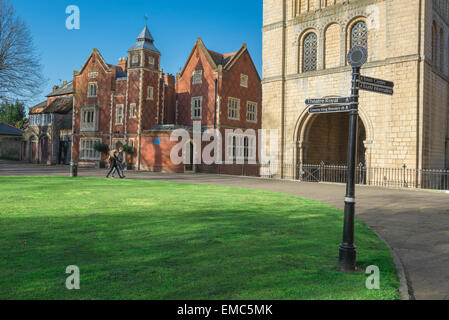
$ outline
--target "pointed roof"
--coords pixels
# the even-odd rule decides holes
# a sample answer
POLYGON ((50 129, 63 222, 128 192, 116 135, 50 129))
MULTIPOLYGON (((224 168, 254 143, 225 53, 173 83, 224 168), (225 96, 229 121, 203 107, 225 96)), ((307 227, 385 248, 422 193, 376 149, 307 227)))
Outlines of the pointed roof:
POLYGON ((92 52, 89 56, 80 71, 75 71, 74 74, 76 76, 80 75, 84 70, 87 66, 92 56, 96 56, 96 57, 100 63, 100 64, 105 71, 106 72, 111 72, 111 65, 107 64, 97 48, 94 48, 92 52))
MULTIPOLYGON (((247 52, 247 45, 244 43, 236 52, 225 54, 218 53, 214 51, 207 49, 204 43, 201 38, 197 38, 197 40, 183 68, 180 74, 182 77, 197 47, 203 52, 212 69, 216 70, 220 65, 225 71, 230 70, 237 60, 242 56, 244 52, 247 52)), ((254 64, 250 56, 251 63, 252 63, 254 67, 254 64)), ((256 72, 259 77, 257 70, 256 71, 256 72)))
POLYGON ((154 43, 154 39, 151 34, 147 26, 145 26, 145 27, 137 37, 137 42, 128 50, 131 51, 131 50, 146 49, 157 53, 161 52, 155 47, 154 43))

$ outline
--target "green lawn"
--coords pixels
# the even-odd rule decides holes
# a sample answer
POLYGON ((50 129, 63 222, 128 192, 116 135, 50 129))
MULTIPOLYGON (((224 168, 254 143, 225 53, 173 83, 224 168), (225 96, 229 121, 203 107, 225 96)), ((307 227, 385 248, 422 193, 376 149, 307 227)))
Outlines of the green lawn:
POLYGON ((295 196, 256 190, 163 182, 110 179, 51 177, 0 177, 0 299, 398 299, 398 281, 391 254, 385 245, 361 222, 356 222, 356 243, 358 247, 358 265, 364 269, 370 265, 377 265, 381 270, 380 290, 366 290, 366 273, 345 274, 336 270, 342 229, 342 212, 327 205, 295 196), (65 286, 67 265, 78 265, 81 273, 81 290, 67 290, 65 286))

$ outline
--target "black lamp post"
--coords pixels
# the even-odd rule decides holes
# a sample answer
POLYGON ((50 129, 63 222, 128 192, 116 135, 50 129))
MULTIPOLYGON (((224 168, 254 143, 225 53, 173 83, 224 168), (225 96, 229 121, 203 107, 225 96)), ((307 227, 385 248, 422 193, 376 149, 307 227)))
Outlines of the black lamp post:
POLYGON ((367 52, 365 48, 357 46, 351 49, 348 55, 348 62, 352 67, 352 72, 351 107, 349 125, 348 156, 347 184, 346 189, 344 213, 343 241, 340 246, 339 251, 339 269, 343 271, 350 272, 355 271, 356 261, 356 251, 354 243, 354 229, 355 207, 355 180, 357 129, 358 115, 359 97, 359 91, 357 83, 359 79, 361 66, 367 61, 367 52))

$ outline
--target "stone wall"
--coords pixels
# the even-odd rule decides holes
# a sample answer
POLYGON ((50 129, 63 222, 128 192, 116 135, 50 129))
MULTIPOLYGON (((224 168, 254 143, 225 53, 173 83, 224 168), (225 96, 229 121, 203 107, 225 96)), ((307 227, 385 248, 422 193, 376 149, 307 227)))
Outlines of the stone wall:
POLYGON ((14 160, 20 160, 21 158, 21 137, 0 137, 0 158, 4 158, 14 160))
MULTIPOLYGON (((360 117, 367 133, 362 145, 366 148, 365 156, 368 165, 374 167, 401 167, 404 163, 410 168, 441 168, 447 165, 449 58, 447 47, 449 32, 447 16, 435 12, 431 1, 410 0, 405 7, 403 1, 355 0, 338 3, 296 0, 276 1, 264 0, 263 53, 263 129, 279 129, 279 160, 289 163, 301 161, 312 142, 307 135, 313 121, 304 103, 305 98, 338 96, 343 97, 350 95, 351 69, 346 62, 346 56, 350 46, 350 30, 357 21, 366 21, 368 32, 368 61, 361 70, 363 75, 395 81, 395 94, 390 96, 360 91, 360 117), (317 71, 302 72, 303 39, 310 32, 317 34, 317 71), (438 21, 438 29, 443 28, 444 61, 436 64, 442 69, 437 72, 431 59, 432 53, 431 25, 433 19, 438 21)), ((338 134, 346 134, 348 124, 342 124, 338 134)), ((332 158, 338 159, 343 158, 335 154, 332 158)))

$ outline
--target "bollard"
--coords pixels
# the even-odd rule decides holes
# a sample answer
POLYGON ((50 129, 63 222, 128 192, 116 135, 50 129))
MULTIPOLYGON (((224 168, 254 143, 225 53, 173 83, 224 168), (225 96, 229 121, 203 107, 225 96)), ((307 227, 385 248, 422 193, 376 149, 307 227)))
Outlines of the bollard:
POLYGON ((77 177, 78 166, 76 162, 71 162, 70 167, 71 178, 72 177, 77 177))

